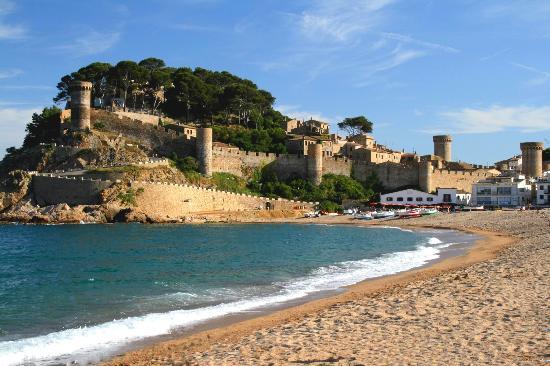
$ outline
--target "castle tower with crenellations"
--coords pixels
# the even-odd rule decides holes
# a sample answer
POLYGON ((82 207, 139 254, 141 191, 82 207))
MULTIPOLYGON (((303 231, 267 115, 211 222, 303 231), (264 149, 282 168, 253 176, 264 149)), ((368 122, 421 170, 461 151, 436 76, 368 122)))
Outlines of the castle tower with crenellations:
POLYGON ((206 176, 212 176, 212 146, 213 148, 212 139, 212 128, 197 128, 196 150, 199 167, 200 172, 206 176))
POLYGON ((444 161, 451 161, 451 149, 452 137, 449 135, 439 135, 433 136, 434 148, 434 155, 441 157, 444 161))
POLYGON ((542 177, 543 172, 542 167, 542 152, 544 148, 544 142, 524 142, 520 144, 520 148, 522 152, 522 173, 529 177, 542 177))
POLYGON ((71 130, 76 131, 85 131, 91 129, 90 116, 91 95, 92 83, 87 81, 76 81, 76 80, 70 83, 71 109, 71 130))
POLYGON ((318 144, 312 144, 308 146, 307 154, 307 178, 316 186, 320 184, 322 180, 323 162, 323 153, 321 144, 317 143, 318 144))

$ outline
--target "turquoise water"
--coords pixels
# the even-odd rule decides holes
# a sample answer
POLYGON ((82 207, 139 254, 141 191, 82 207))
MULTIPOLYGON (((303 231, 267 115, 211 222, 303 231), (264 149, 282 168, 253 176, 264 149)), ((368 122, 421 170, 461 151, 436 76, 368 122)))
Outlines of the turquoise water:
POLYGON ((414 232, 385 228, 361 228, 348 226, 298 225, 203 225, 199 226, 119 224, 115 225, 75 225, 41 226, 0 225, 0 361, 9 364, 18 364, 24 361, 40 363, 111 349, 149 337, 159 336, 225 315, 259 308, 301 298, 320 291, 333 290, 370 278, 390 274, 420 266, 439 257, 453 243, 466 242, 462 235, 437 232, 414 232))

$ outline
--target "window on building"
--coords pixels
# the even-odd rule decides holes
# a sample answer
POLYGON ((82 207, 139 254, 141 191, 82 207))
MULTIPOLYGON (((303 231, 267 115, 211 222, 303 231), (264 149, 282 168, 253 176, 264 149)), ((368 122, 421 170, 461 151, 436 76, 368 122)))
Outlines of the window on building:
POLYGON ((497 187, 497 194, 500 195, 511 195, 511 187, 497 187))
POLYGON ((403 197, 397 197, 397 201, 403 201, 403 197))
POLYGON ((426 201, 427 200, 429 202, 433 202, 433 197, 427 197, 426 201))
POLYGON ((451 202, 451 194, 443 194, 443 202, 447 202, 445 203, 451 202))
POLYGON ((544 190, 544 186, 542 184, 539 189, 542 190, 544 190))
POLYGON ((544 195, 540 195, 539 197, 541 200, 544 199, 544 195))
POLYGON ((419 202, 421 202, 423 200, 422 197, 416 197, 416 201, 419 202))
POLYGON ((386 197, 386 201, 393 201, 393 197, 386 197))
POLYGON ((491 195, 491 188, 489 187, 478 187, 477 190, 477 194, 480 195, 491 195))
POLYGON ((410 201, 408 202, 413 201, 413 198, 411 197, 407 197, 407 201, 410 201))
POLYGON ((488 205, 492 204, 491 197, 478 197, 477 200, 477 204, 482 205, 488 205))

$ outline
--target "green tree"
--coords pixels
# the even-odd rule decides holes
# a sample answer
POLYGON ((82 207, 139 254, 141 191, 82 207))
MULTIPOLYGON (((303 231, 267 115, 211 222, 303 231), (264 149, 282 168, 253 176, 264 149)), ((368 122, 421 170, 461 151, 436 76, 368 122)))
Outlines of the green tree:
POLYGON ((61 110, 54 106, 48 108, 44 108, 41 114, 34 113, 32 116, 32 121, 28 123, 25 130, 27 133, 24 139, 23 147, 30 147, 35 146, 41 143, 54 143, 59 136, 60 126, 60 120, 61 110))
POLYGON ((356 117, 346 118, 342 121, 338 123, 338 127, 346 131, 348 135, 352 136, 363 133, 371 133, 373 130, 373 123, 363 116, 358 116, 356 117))

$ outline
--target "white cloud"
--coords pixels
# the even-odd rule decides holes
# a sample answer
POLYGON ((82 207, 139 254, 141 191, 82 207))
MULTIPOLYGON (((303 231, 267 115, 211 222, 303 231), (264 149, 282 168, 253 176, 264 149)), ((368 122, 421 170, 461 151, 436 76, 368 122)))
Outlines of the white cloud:
POLYGON ((318 0, 313 2, 313 6, 308 9, 303 11, 297 18, 298 24, 303 35, 310 40, 323 42, 326 41, 340 43, 350 41, 357 35, 372 28, 380 22, 382 17, 381 10, 396 1, 394 0, 362 0, 358 1, 336 0, 318 0))
POLYGON ((302 120, 308 120, 311 118, 318 120, 329 122, 332 122, 332 119, 325 116, 320 112, 316 111, 309 111, 301 109, 301 106, 297 105, 276 105, 274 108, 283 114, 288 116, 294 118, 302 120))
POLYGON ((13 1, 5 0, 0 0, 0 40, 15 40, 25 38, 27 31, 26 27, 18 24, 6 24, 3 18, 7 15, 11 13, 15 10, 15 4, 13 1))
POLYGON ((387 71, 397 67, 407 62, 426 55, 425 51, 413 50, 404 50, 399 46, 398 46, 378 61, 368 64, 363 67, 364 71, 358 74, 358 80, 353 84, 357 87, 363 87, 372 84, 372 77, 379 73, 387 71))
POLYGON ((459 110, 442 112, 440 115, 443 120, 443 127, 436 129, 424 131, 425 132, 468 134, 491 133, 509 130, 516 130, 525 133, 541 132, 550 130, 550 105, 537 107, 527 106, 507 106, 493 105, 486 108, 464 108, 459 110))
POLYGON ((15 77, 23 73, 23 71, 19 69, 8 69, 4 70, 0 70, 0 79, 3 79, 15 77))
POLYGON ((521 69, 526 70, 537 75, 538 76, 528 81, 528 84, 533 85, 540 85, 544 84, 549 81, 550 81, 550 72, 543 71, 530 66, 519 63, 511 62, 512 65, 521 69))
POLYGON ((505 48, 507 49, 502 49, 491 54, 484 56, 480 58, 480 61, 484 62, 499 56, 502 54, 509 52, 512 49, 510 48, 505 48))
POLYGON ((119 32, 103 33, 95 31, 91 31, 66 44, 54 47, 54 49, 70 53, 75 56, 83 56, 97 54, 104 52, 113 47, 120 39, 121 34, 119 32))
POLYGON ((30 122, 33 113, 40 113, 41 108, 24 108, 20 109, 11 107, 12 108, 0 108, 0 157, 4 156, 6 148, 13 146, 19 147, 22 143, 25 133, 26 124, 30 122))
POLYGON ((400 42, 414 44, 426 48, 438 50, 450 53, 456 53, 460 52, 458 49, 448 46, 436 43, 429 42, 412 38, 411 36, 395 33, 391 33, 385 32, 382 33, 382 37, 389 39, 395 40, 400 42))

